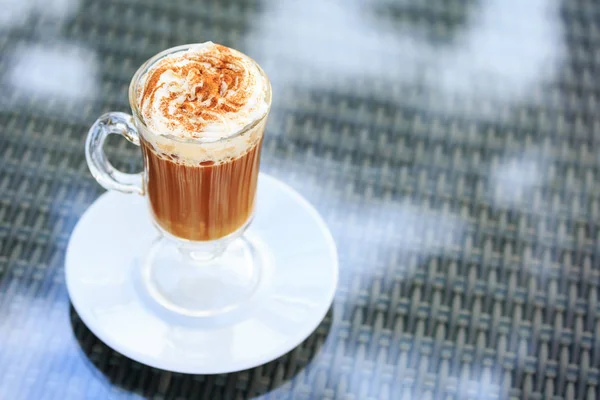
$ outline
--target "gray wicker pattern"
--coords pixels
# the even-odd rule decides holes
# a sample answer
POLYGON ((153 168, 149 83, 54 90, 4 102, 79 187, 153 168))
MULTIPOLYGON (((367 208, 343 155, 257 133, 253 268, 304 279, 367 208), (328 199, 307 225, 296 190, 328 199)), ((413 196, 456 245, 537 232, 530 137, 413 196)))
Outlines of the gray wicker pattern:
MULTIPOLYGON (((600 399, 600 200, 600 4, 592 0, 414 0, 207 1, 109 0, 15 1, 7 2, 0 23, 0 399, 105 399, 109 398, 242 399, 256 396, 269 399, 600 399), (315 205, 331 228, 339 248, 341 276, 334 304, 324 322, 303 344, 282 358, 246 372, 214 376, 188 376, 151 369, 117 354, 93 336, 70 307, 64 280, 64 254, 70 233, 79 217, 101 192, 84 165, 83 144, 87 128, 102 111, 128 109, 126 87, 135 69, 148 57, 175 44, 211 40, 251 53, 272 78, 275 99, 264 150, 263 170, 291 184, 315 205)), ((142 167, 138 150, 122 140, 109 141, 109 152, 115 165, 131 172, 142 167)))

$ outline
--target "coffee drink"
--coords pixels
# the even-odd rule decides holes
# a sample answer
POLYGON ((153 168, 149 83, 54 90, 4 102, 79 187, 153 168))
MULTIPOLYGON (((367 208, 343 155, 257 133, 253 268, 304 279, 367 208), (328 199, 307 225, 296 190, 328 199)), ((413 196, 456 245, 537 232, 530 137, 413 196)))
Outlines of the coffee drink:
POLYGON ((155 220, 163 230, 176 237, 194 241, 208 241, 222 238, 244 227, 251 218, 254 207, 263 134, 270 103, 270 87, 265 75, 255 62, 238 51, 208 42, 177 53, 170 54, 155 62, 142 77, 137 88, 137 107, 145 125, 140 138, 145 164, 145 188, 155 220))

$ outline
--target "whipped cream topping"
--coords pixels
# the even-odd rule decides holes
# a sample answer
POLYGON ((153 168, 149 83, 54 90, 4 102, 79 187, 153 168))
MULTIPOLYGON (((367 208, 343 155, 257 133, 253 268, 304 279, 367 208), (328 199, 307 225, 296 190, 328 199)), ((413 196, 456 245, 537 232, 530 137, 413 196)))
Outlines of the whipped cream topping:
POLYGON ((148 128, 155 134, 163 136, 174 136, 185 139, 197 139, 204 143, 217 141, 233 134, 261 118, 269 111, 269 83, 257 66, 250 58, 235 50, 209 42, 201 44, 193 45, 187 50, 168 55, 156 62, 141 78, 138 88, 138 108, 148 128))

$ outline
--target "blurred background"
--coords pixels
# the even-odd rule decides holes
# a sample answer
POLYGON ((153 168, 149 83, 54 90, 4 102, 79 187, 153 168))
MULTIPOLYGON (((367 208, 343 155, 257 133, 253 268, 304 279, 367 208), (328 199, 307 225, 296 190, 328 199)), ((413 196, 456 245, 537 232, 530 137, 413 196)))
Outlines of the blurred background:
MULTIPOLYGON (((204 398, 401 399, 596 399, 600 380, 600 120, 598 109, 600 58, 600 3, 594 0, 206 0, 0 0, 0 399, 204 398), (262 170, 290 184, 316 206, 331 229, 338 246, 341 276, 333 307, 317 331, 294 351, 264 366, 236 374, 204 376, 174 374, 140 365, 111 350, 86 329, 70 306, 64 282, 64 252, 73 227, 86 208, 103 192, 88 171, 82 148, 89 125, 104 111, 128 111, 127 87, 134 72, 147 58, 171 46, 209 40, 238 49, 259 61, 273 82, 274 100, 263 151, 262 170)), ((116 167, 131 172, 142 170, 139 149, 123 140, 111 138, 106 149, 116 167)))

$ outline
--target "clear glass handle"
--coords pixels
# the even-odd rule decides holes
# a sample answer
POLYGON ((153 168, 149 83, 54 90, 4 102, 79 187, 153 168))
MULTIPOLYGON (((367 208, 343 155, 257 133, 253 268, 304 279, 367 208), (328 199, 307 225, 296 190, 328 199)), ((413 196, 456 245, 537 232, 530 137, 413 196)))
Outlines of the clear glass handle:
POLYGON ((109 161, 104 153, 103 146, 108 135, 113 134, 119 134, 123 136, 128 140, 138 146, 140 145, 139 136, 132 117, 126 113, 118 112, 111 112, 100 116, 89 130, 85 146, 85 153, 88 166, 93 176, 101 186, 108 190, 115 190, 126 193, 136 193, 142 195, 144 194, 143 181, 143 173, 129 174, 118 171, 109 161))

